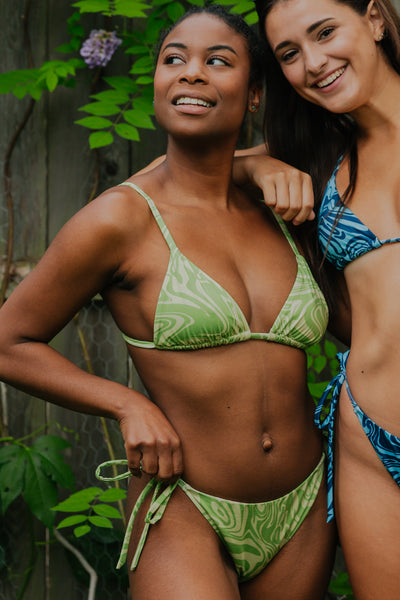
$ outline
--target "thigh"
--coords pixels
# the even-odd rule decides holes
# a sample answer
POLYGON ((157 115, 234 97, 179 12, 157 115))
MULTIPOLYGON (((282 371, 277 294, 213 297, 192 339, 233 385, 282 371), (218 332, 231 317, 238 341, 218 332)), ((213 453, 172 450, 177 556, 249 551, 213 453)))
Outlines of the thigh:
MULTIPOLYGON (((163 516, 159 522, 151 526, 136 570, 129 573, 131 597, 135 600, 189 600, 240 600, 236 573, 218 537, 210 525, 181 489, 177 488, 170 500, 163 516)), ((145 510, 139 512, 132 536, 132 541, 128 556, 129 565, 143 526, 145 510)))
POLYGON ((336 546, 336 530, 333 524, 327 524, 326 485, 323 483, 313 506, 306 518, 296 533, 267 566, 262 573, 252 580, 241 585, 241 599, 246 600, 260 600, 264 598, 270 600, 324 600, 333 565, 336 546))
POLYGON ((335 468, 335 511, 343 552, 356 600, 375 600, 380 597, 389 600, 398 600, 400 585, 400 489, 379 459, 352 410, 349 399, 344 398, 339 409, 343 419, 338 419, 335 468), (349 432, 350 420, 354 419, 351 437, 349 432))

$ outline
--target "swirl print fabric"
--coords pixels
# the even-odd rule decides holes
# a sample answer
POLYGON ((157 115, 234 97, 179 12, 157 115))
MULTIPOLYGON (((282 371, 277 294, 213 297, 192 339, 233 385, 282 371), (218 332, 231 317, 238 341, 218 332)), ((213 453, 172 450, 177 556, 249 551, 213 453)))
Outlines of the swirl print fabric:
POLYGON ((328 259, 338 270, 342 270, 351 262, 370 251, 377 249, 386 244, 400 242, 400 237, 381 240, 364 224, 358 218, 353 211, 342 203, 336 185, 336 176, 341 160, 340 159, 326 187, 318 217, 318 234, 320 244, 328 259))
MULTIPOLYGON (((162 483, 153 478, 145 487, 134 506, 127 526, 117 567, 120 568, 126 561, 132 530, 136 517, 148 494, 153 490, 153 496, 144 521, 144 526, 130 566, 130 570, 136 570, 150 527, 160 521, 177 486, 181 488, 216 532, 232 558, 240 581, 250 580, 262 571, 285 544, 291 539, 303 522, 312 507, 320 489, 324 471, 325 454, 322 456, 318 464, 309 476, 296 488, 280 498, 260 503, 244 503, 220 498, 198 491, 181 479, 165 487, 162 483)), ((127 460, 107 461, 97 467, 96 476, 103 481, 114 481, 132 476, 129 471, 116 477, 104 477, 99 474, 102 468, 114 465, 127 464, 127 460)))
POLYGON ((364 431, 378 456, 396 483, 400 486, 400 438, 380 427, 365 414, 356 402, 351 392, 346 375, 346 367, 349 351, 338 353, 337 357, 339 361, 339 372, 328 385, 316 408, 315 415, 315 423, 322 430, 326 430, 328 434, 328 450, 327 455, 328 459, 327 474, 328 496, 328 512, 327 521, 330 522, 334 517, 334 495, 333 491, 334 479, 334 433, 335 415, 341 389, 344 382, 355 413, 364 431), (321 422, 321 414, 326 415, 321 422))

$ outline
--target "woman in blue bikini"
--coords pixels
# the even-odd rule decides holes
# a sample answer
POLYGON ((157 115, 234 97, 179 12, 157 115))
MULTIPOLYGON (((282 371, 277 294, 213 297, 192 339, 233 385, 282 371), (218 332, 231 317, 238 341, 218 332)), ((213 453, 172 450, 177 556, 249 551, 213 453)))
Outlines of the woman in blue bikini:
POLYGON ((21 284, 0 310, 0 377, 11 384, 70 409, 113 418, 119 422, 125 444, 130 480, 128 498, 129 524, 119 563, 128 560, 132 598, 174 600, 283 600, 323 600, 328 583, 335 547, 335 528, 325 520, 326 490, 321 435, 313 421, 313 404, 307 390, 305 349, 323 336, 328 318, 327 305, 302 255, 281 219, 262 203, 234 185, 231 176, 233 155, 245 111, 255 112, 260 104, 263 57, 256 37, 240 18, 213 7, 188 13, 162 41, 156 68, 154 105, 157 119, 168 134, 167 160, 154 169, 132 177, 79 211, 62 229, 34 271, 21 284), (99 291, 108 305, 151 398, 116 383, 81 371, 47 344, 84 303, 99 291))
MULTIPOLYGON (((330 385, 316 412, 316 421, 329 435, 328 496, 328 520, 335 516, 356 600, 398 600, 400 585, 400 386, 398 375, 400 364, 400 172, 397 166, 400 160, 400 19, 389 0, 256 0, 261 30, 268 43, 267 76, 267 135, 271 154, 312 175, 318 212, 318 235, 321 247, 320 256, 314 248, 314 261, 325 269, 329 261, 345 279, 350 300, 352 319, 351 351, 340 355, 340 372, 330 385)), ((349 340, 335 305, 336 290, 332 280, 327 296, 333 308, 333 329, 343 339, 349 340)), ((259 176, 259 159, 252 166, 254 182, 259 176)))

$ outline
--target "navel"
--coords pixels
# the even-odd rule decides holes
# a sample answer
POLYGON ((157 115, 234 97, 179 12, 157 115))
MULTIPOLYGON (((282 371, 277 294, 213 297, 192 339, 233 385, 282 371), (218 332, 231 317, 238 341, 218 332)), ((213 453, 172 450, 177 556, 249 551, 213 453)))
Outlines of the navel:
POLYGON ((272 450, 273 446, 272 438, 271 437, 268 433, 264 433, 262 436, 262 441, 261 441, 264 452, 268 452, 272 450))

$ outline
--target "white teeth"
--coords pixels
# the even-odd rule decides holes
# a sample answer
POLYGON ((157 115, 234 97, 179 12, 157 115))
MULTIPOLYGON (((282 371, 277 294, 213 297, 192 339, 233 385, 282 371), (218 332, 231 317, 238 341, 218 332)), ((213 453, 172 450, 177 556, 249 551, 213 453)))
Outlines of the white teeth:
POLYGON ((213 105, 212 104, 201 99, 197 98, 185 97, 181 97, 176 101, 176 105, 183 105, 181 104, 190 105, 198 105, 206 107, 210 107, 213 105))
POLYGON ((339 69, 333 73, 325 79, 315 84, 319 88, 323 88, 331 84, 332 83, 339 77, 344 73, 345 69, 343 66, 341 69, 339 69))

